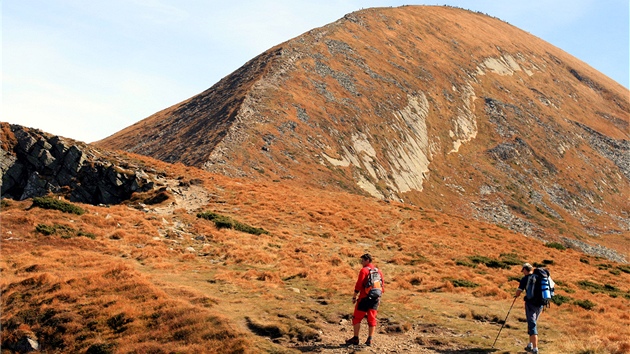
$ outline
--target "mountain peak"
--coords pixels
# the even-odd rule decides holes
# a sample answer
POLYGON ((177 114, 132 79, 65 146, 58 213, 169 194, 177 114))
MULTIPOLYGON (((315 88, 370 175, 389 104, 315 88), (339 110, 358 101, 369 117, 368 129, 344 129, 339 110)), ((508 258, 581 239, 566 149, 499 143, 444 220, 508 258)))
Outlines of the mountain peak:
POLYGON ((630 207, 627 202, 630 179, 628 134, 630 106, 626 89, 567 53, 499 19, 457 8, 433 6, 406 6, 395 8, 374 8, 351 13, 334 23, 312 30, 264 52, 204 92, 145 119, 101 141, 97 145, 144 154, 170 162, 180 162, 231 176, 277 181, 290 180, 320 188, 341 189, 378 198, 398 200, 500 224, 533 237, 555 239, 566 233, 583 236, 612 235, 628 231, 630 207))

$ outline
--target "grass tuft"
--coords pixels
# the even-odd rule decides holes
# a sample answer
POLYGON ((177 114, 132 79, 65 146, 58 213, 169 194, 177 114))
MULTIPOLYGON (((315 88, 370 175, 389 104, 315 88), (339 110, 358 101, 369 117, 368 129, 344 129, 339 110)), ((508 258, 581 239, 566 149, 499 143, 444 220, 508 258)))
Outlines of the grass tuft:
POLYGON ((86 211, 80 207, 68 202, 52 197, 37 197, 32 200, 33 203, 31 207, 37 207, 45 209, 57 210, 66 213, 70 213, 78 215, 83 215, 86 211))

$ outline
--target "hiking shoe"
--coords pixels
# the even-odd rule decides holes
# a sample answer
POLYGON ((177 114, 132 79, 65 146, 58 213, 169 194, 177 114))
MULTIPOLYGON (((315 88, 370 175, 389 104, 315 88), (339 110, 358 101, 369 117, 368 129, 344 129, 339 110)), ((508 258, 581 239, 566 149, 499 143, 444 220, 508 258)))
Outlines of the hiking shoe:
POLYGON ((531 341, 524 349, 527 352, 531 352, 533 349, 531 341))
POLYGON ((537 348, 533 348, 535 349, 532 349, 532 353, 535 354, 539 354, 539 352, 537 348))
POLYGON ((372 344, 372 338, 370 337, 368 337, 365 343, 366 346, 371 346, 372 344))
POLYGON ((349 346, 350 345, 359 345, 359 338, 357 337, 353 337, 347 340, 346 340, 345 344, 349 346))

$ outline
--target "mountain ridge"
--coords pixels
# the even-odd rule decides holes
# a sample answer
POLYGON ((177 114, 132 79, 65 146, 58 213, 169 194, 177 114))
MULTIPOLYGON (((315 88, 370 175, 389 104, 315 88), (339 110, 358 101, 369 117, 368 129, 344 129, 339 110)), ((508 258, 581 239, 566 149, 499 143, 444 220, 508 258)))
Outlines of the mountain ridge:
POLYGON ((392 199, 491 222, 534 237, 550 240, 596 238, 604 247, 615 244, 630 231, 629 178, 629 105, 625 88, 568 54, 505 22, 477 13, 450 7, 408 6, 397 8, 373 8, 352 13, 331 24, 310 31, 264 52, 206 91, 96 143, 100 146, 143 154, 171 162, 178 161, 230 176, 279 181, 291 179, 320 188, 333 188, 384 199, 392 199))

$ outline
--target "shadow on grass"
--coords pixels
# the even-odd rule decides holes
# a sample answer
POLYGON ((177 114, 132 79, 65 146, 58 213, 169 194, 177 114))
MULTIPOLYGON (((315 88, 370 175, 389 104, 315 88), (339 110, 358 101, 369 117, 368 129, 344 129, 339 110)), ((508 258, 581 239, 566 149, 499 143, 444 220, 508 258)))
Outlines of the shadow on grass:
POLYGON ((498 349, 492 348, 467 348, 463 349, 432 349, 439 353, 446 354, 456 354, 477 353, 493 353, 498 351, 498 349))
MULTIPOLYGON (((339 349, 346 348, 357 349, 357 347, 365 347, 361 345, 359 346, 348 346, 344 344, 310 344, 312 345, 296 346, 291 348, 304 353, 319 352, 322 350, 339 349)), ((498 349, 480 348, 451 349, 445 349, 429 348, 438 353, 447 354, 456 354, 479 353, 493 353, 498 351, 498 349)))
POLYGON ((322 343, 318 344, 313 344, 309 345, 297 346, 291 348, 304 353, 316 352, 320 352, 322 350, 338 349, 347 348, 356 348, 361 346, 350 346, 343 344, 325 344, 322 343))

